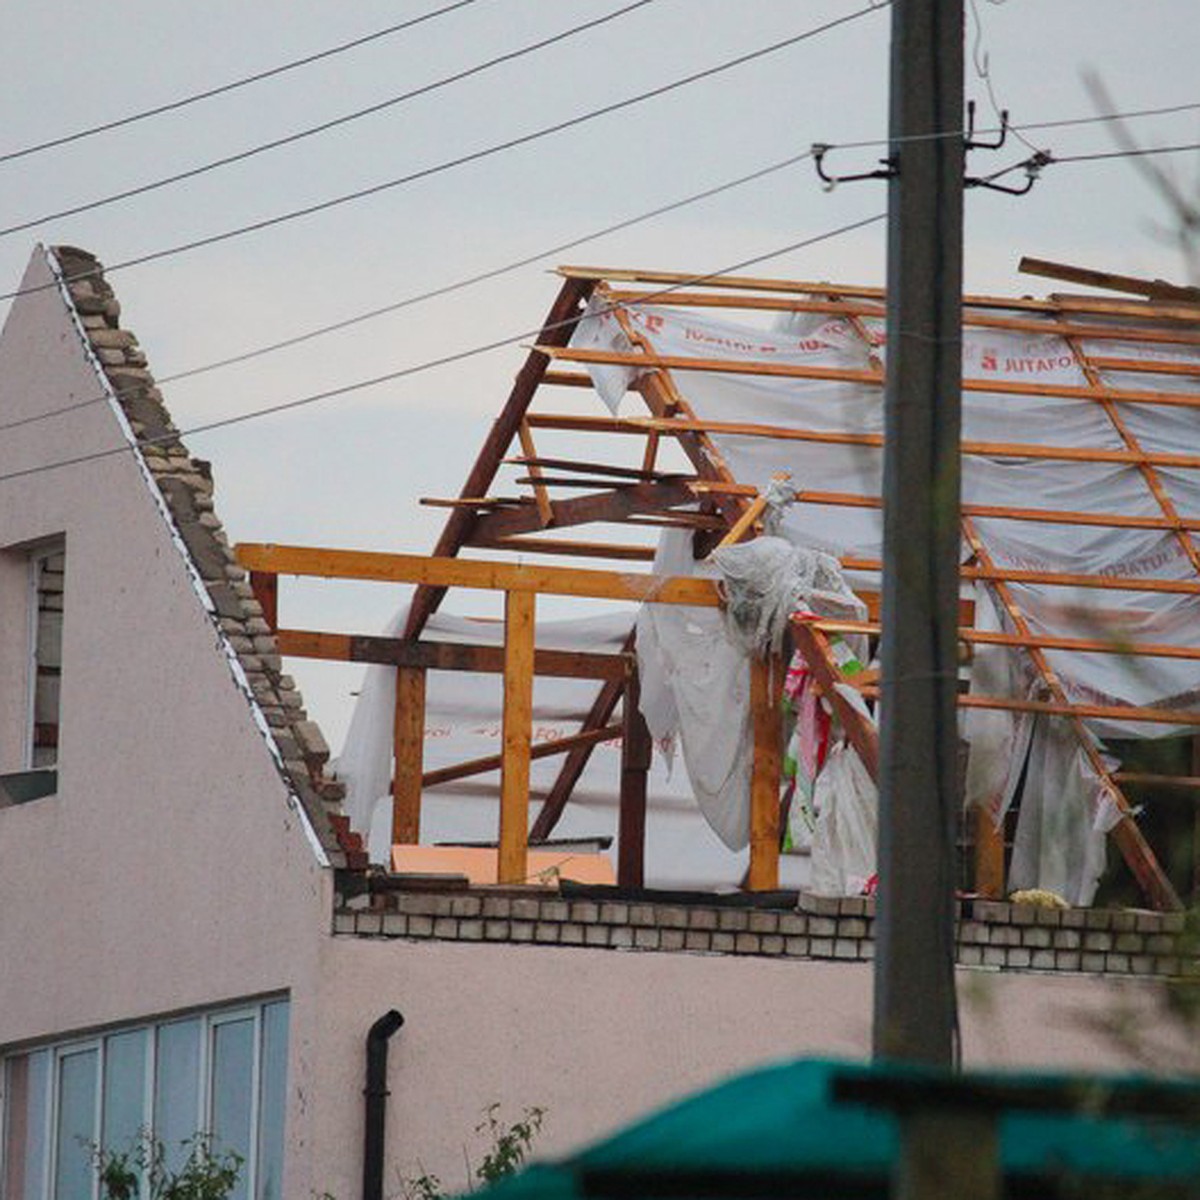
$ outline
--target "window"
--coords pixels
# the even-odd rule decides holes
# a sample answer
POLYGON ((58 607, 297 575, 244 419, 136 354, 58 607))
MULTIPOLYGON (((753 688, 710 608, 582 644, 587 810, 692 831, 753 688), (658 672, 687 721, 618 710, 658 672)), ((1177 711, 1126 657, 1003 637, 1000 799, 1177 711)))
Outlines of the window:
POLYGON ((23 555, 27 614, 22 674, 26 681, 21 757, 17 769, 0 775, 0 805, 23 803, 55 793, 57 789, 62 665, 65 563, 65 542, 61 537, 41 543, 23 555))
POLYGON ((96 1038, 59 1043, 6 1057, 2 1063, 3 1135, 0 1139, 0 1194, 8 1200, 87 1200, 98 1195, 91 1147, 124 1150, 146 1129, 163 1145, 167 1168, 176 1171, 188 1155, 184 1142, 198 1133, 210 1133, 219 1152, 234 1151, 244 1159, 234 1200, 281 1200, 286 1080, 288 1001, 276 1000, 118 1030, 96 1038))

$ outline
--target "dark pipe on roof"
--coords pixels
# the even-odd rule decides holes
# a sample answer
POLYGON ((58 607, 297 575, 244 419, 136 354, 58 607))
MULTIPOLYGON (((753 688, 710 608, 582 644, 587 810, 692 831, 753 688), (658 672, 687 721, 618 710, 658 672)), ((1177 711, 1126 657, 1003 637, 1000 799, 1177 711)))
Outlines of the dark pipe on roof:
POLYGON ((385 1122, 388 1091, 387 1084, 388 1040, 404 1025, 404 1018, 398 1010, 391 1009, 378 1018, 369 1029, 366 1040, 365 1113, 362 1200, 382 1200, 385 1139, 385 1122))

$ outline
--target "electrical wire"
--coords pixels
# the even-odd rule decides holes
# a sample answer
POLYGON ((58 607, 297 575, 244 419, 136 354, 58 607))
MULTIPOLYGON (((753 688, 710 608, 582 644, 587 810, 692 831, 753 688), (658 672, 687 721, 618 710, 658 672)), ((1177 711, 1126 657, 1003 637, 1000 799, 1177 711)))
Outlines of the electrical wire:
MULTIPOLYGON (((582 245, 755 181, 811 158, 811 151, 804 151, 756 170, 547 248, 530 255, 444 285, 237 354, 158 377, 154 384, 161 386, 253 360, 436 298, 442 297, 513 272, 582 245)), ((108 400, 108 393, 102 393, 55 410, 0 423, 0 433, 83 409, 108 400)))
MULTIPOLYGON (((338 398, 463 361, 534 338, 547 331, 576 324, 580 318, 572 317, 563 321, 541 326, 362 380, 317 392, 262 408, 203 423, 164 435, 139 439, 135 443, 74 456, 1 474, 0 483, 66 467, 109 458, 151 446, 174 443, 183 438, 220 430, 269 416, 295 411, 322 401, 338 398)), ((667 297, 676 291, 744 270, 749 267, 798 251, 883 221, 887 214, 882 212, 717 269, 682 280, 639 298, 640 304, 667 297)), ((63 287, 68 281, 60 278, 53 286, 63 287)), ((608 305, 609 311, 620 308, 621 304, 608 305)))
MULTIPOLYGON (((745 53, 659 86, 527 133, 390 180, 215 234, 195 239, 120 262, 108 268, 108 273, 141 265, 257 232, 418 181, 462 165, 481 160, 628 108, 755 61, 879 10, 872 5, 763 47, 745 53)), ((25 289, 0 294, 1 302, 37 289, 25 289)), ((87 278, 86 274, 74 278, 87 278)))
POLYGON ((194 104, 332 57, 406 30, 454 11, 474 4, 478 0, 455 0, 442 7, 315 53, 167 102, 134 113, 0 154, 0 163, 11 161, 75 142, 189 106, 194 104))
POLYGON ((656 2, 656 0, 634 0, 625 6, 567 29, 371 105, 156 180, 52 212, 0 229, 0 238, 33 228, 43 223, 85 213, 186 181, 295 143, 400 105, 406 102, 483 73, 490 69, 562 42, 656 2))

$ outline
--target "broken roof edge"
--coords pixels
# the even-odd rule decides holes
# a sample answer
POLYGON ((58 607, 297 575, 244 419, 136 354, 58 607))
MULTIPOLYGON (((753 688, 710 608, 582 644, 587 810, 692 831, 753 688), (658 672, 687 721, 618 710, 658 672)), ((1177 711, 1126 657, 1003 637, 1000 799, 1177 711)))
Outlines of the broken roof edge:
POLYGON ((213 483, 209 464, 192 456, 181 439, 134 333, 120 326, 120 305, 98 259, 86 250, 68 246, 41 247, 86 352, 186 568, 198 598, 210 618, 234 680, 267 747, 320 866, 360 870, 366 868, 366 853, 341 810, 345 787, 324 773, 330 752, 317 724, 308 719, 299 690, 283 670, 277 642, 251 589, 246 571, 237 564, 213 505, 213 483))

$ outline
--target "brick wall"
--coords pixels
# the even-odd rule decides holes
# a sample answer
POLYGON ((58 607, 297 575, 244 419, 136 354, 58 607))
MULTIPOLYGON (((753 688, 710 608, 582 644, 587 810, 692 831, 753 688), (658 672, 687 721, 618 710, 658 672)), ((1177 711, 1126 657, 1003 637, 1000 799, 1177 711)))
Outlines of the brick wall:
MULTIPOLYGON (((837 899, 801 895, 795 910, 567 898, 523 889, 480 889, 453 893, 405 891, 389 897, 389 908, 339 909, 334 914, 334 934, 364 937, 573 946, 640 951, 745 955, 812 960, 868 961, 874 956, 874 900, 865 898, 837 899)), ((1200 974, 1200 962, 1182 942, 1184 915, 1084 909, 1056 910, 1003 902, 968 900, 960 902, 957 944, 959 965, 985 968, 1169 977, 1200 974)))

